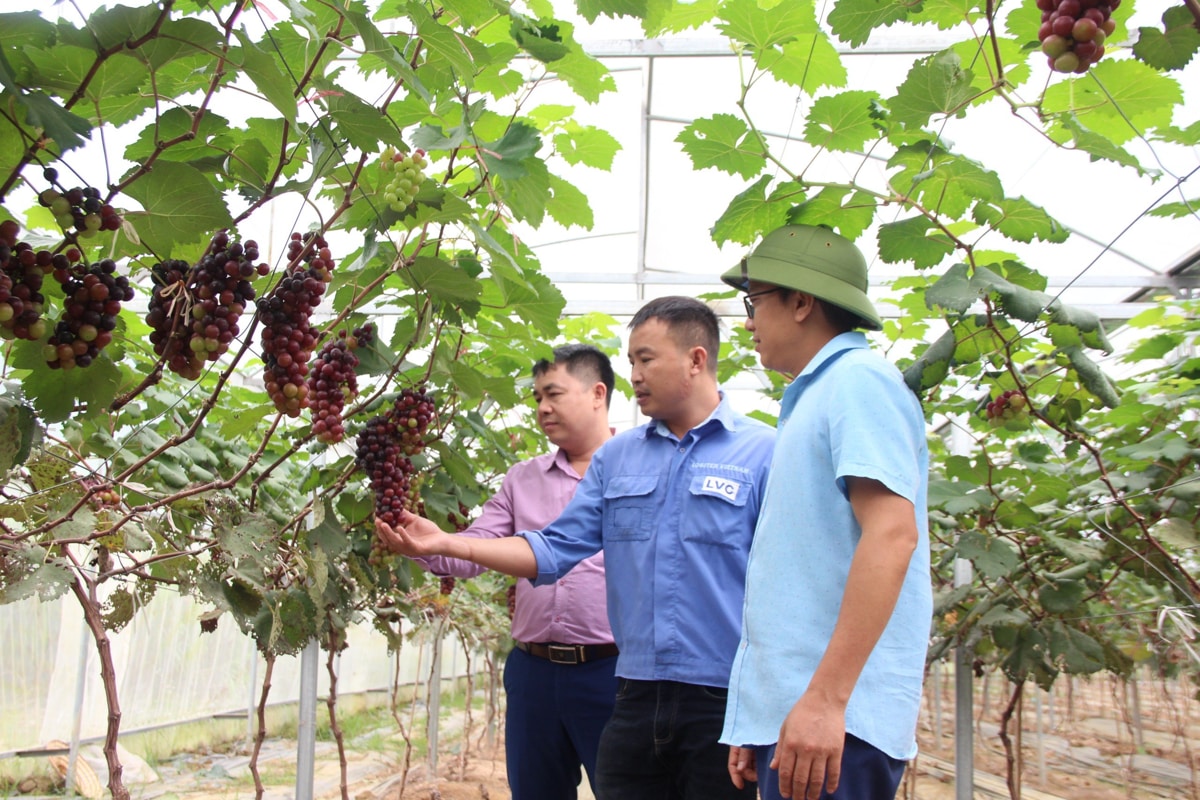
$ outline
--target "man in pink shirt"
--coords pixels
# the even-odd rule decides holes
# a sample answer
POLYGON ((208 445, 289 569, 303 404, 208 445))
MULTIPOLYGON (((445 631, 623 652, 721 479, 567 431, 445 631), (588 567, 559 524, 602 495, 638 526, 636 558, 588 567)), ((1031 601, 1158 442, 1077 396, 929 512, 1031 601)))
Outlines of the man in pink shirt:
MULTIPOLYGON (((603 552, 582 561, 555 584, 536 587, 528 580, 518 581, 512 628, 514 648, 505 664, 507 769, 513 800, 575 800, 583 766, 594 788, 596 756, 600 735, 612 712, 618 683, 614 675, 617 651, 607 617, 603 552)), ((525 530, 538 530, 555 520, 570 500, 595 451, 613 435, 607 418, 615 376, 608 356, 591 345, 573 344, 554 349, 554 363, 542 359, 533 367, 537 422, 557 450, 514 465, 507 473, 499 491, 486 502, 477 521, 459 535, 480 538, 503 538, 525 530)), ((466 578, 480 574, 484 568, 469 561, 440 557, 414 559, 433 574, 466 578)))

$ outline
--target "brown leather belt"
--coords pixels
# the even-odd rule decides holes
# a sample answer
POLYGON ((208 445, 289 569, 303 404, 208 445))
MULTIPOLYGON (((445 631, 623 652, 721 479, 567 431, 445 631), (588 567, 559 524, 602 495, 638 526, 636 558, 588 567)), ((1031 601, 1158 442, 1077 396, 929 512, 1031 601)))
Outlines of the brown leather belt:
POLYGON ((553 643, 528 643, 514 640, 514 646, 530 655, 541 658, 560 664, 572 665, 584 663, 618 655, 619 651, 615 644, 572 645, 553 643))

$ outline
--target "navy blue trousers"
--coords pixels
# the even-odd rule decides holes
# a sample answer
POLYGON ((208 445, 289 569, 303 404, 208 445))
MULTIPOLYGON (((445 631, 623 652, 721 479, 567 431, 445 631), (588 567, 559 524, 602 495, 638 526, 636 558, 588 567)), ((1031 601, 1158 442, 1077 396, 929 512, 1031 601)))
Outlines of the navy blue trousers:
POLYGON ((728 690, 670 681, 635 681, 622 678, 619 682, 616 707, 601 740, 596 787, 596 800, 755 800, 755 784, 751 782, 742 790, 734 788, 727 769, 729 747, 719 743, 728 690))
POLYGON ((616 656, 576 665, 557 664, 514 648, 507 658, 503 676, 506 693, 505 737, 508 777, 513 800, 575 800, 583 767, 595 792, 597 752, 602 732, 612 713, 617 685, 615 676, 616 656))
MULTIPOLYGON (((820 800, 893 800, 903 776, 907 762, 892 758, 878 749, 856 737, 846 734, 838 789, 832 794, 822 790, 820 800)), ((778 771, 767 769, 774 755, 776 745, 754 747, 762 800, 781 800, 778 771)))

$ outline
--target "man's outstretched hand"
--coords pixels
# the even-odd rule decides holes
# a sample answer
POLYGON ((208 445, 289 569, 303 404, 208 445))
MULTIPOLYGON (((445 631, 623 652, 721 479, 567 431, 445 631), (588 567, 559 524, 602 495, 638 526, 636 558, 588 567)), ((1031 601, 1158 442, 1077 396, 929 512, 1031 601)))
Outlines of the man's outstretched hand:
POLYGON ((431 521, 407 511, 402 511, 399 521, 394 527, 375 517, 376 534, 385 547, 391 552, 411 557, 449 554, 448 549, 452 544, 453 537, 445 533, 431 521))

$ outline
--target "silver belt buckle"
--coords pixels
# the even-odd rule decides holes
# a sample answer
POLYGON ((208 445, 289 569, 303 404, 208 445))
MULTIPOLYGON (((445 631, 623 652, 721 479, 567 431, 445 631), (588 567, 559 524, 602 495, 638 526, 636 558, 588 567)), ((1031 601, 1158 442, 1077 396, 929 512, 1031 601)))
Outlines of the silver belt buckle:
POLYGON ((549 660, 555 663, 566 664, 576 664, 580 663, 579 654, 577 648, 573 646, 555 645, 548 645, 549 656, 549 660))

